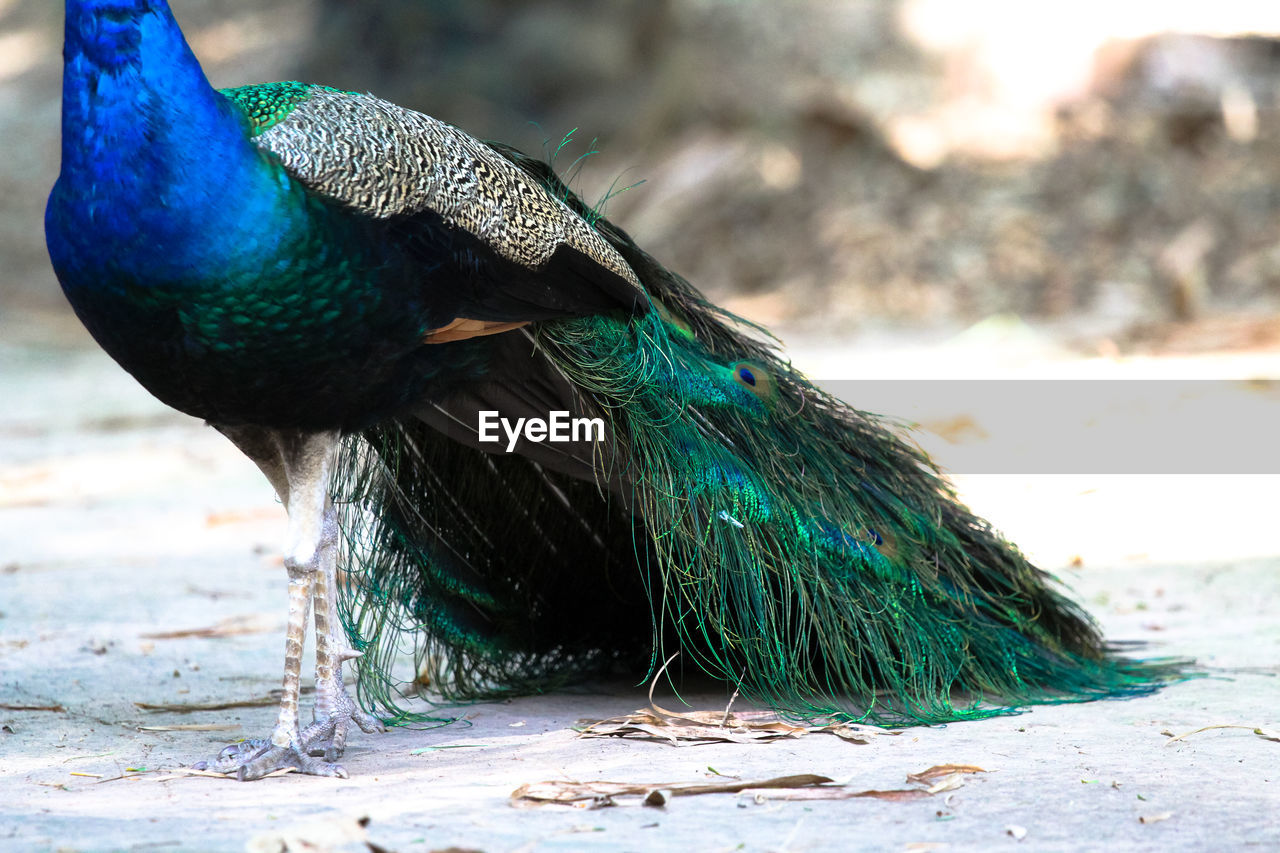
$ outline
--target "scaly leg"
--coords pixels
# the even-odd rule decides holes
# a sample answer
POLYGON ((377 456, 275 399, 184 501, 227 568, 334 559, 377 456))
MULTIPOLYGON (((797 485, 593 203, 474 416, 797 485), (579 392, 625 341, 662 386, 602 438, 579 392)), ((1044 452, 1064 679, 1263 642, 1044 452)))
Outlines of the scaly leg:
POLYGON ((284 562, 289 575, 289 619, 286 640, 284 687, 277 722, 270 740, 252 740, 226 747, 218 757, 195 766, 226 772, 237 771, 241 780, 255 779, 279 769, 292 768, 308 774, 346 777, 346 771, 331 761, 339 755, 346 736, 346 723, 353 719, 367 732, 373 727, 346 694, 341 681, 341 660, 350 654, 332 632, 335 608, 331 593, 336 578, 336 519, 327 498, 330 470, 338 434, 237 427, 220 429, 260 467, 284 502, 289 515, 289 539, 284 562), (320 587, 324 588, 317 602, 317 674, 322 716, 303 733, 300 729, 298 709, 300 671, 307 619, 313 596, 320 587), (327 760, 320 760, 309 754, 317 747, 327 760))
POLYGON ((337 613, 336 596, 337 573, 336 566, 338 529, 333 505, 327 504, 325 512, 319 558, 319 566, 313 595, 317 646, 316 661, 316 699, 313 723, 303 731, 302 736, 310 754, 323 757, 328 761, 337 761, 345 748, 349 722, 353 722, 366 734, 386 731, 381 721, 361 711, 346 691, 341 668, 345 662, 361 655, 351 649, 342 635, 337 613))

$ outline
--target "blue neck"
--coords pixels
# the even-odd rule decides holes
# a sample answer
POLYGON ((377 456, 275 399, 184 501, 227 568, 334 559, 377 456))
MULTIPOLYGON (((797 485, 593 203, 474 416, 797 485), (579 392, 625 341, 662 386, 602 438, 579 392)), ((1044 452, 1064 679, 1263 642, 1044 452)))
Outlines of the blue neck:
POLYGON ((130 279, 175 283, 192 280, 202 270, 255 262, 243 256, 245 243, 256 245, 263 231, 287 216, 288 181, 280 167, 259 153, 249 141, 243 118, 229 101, 211 87, 164 0, 67 0, 63 90, 62 171, 45 219, 54 263, 89 269, 109 256, 112 270, 130 279), (145 278, 129 274, 145 268, 145 278))

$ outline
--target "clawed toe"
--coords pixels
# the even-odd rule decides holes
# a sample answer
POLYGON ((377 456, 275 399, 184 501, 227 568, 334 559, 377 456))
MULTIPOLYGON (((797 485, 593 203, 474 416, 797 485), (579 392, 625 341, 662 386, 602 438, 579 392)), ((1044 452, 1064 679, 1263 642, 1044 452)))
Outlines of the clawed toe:
POLYGON ((308 775, 348 778, 347 772, 323 751, 315 754, 325 756, 326 760, 319 760, 294 746, 279 747, 264 739, 251 739, 227 746, 213 759, 197 762, 191 769, 206 770, 227 774, 235 774, 240 781, 256 780, 281 769, 290 769, 308 775))
POLYGON ((331 763, 341 757, 345 749, 349 725, 353 723, 364 732, 369 734, 385 732, 387 727, 378 719, 356 708, 353 703, 348 702, 343 710, 327 718, 315 721, 302 732, 302 740, 307 754, 316 757, 322 757, 331 763))
POLYGON ((305 752, 312 756, 322 757, 331 762, 337 760, 344 753, 349 727, 352 723, 365 733, 371 734, 386 732, 386 727, 382 721, 360 709, 346 692, 340 678, 331 682, 321 681, 317 687, 320 696, 317 702, 317 719, 302 731, 301 738, 305 752), (326 715, 320 716, 321 708, 329 710, 326 715))
POLYGON ((289 746, 279 746, 267 739, 250 739, 226 746, 216 757, 194 764, 192 769, 213 771, 229 775, 233 774, 242 781, 258 779, 278 770, 289 769, 308 775, 347 778, 347 773, 337 762, 344 752, 349 726, 353 723, 365 733, 386 732, 386 727, 382 721, 360 709, 339 685, 336 690, 336 697, 327 704, 334 712, 316 720, 300 732, 295 729, 291 732, 276 730, 276 740, 289 739, 289 746))
POLYGON ((355 722, 358 727, 366 734, 385 733, 387 728, 383 721, 373 716, 358 709, 354 709, 350 717, 351 721, 355 722))
POLYGON ((271 746, 270 740, 260 739, 249 739, 229 745, 221 750, 217 756, 212 759, 199 761, 191 767, 195 770, 210 771, 221 773, 231 773, 237 771, 246 764, 268 751, 271 746))
POLYGON ((282 747, 272 745, 264 752, 246 763, 238 769, 237 778, 241 781, 248 781, 258 779, 279 770, 291 769, 306 775, 348 778, 348 772, 338 764, 316 758, 305 754, 294 746, 282 747))

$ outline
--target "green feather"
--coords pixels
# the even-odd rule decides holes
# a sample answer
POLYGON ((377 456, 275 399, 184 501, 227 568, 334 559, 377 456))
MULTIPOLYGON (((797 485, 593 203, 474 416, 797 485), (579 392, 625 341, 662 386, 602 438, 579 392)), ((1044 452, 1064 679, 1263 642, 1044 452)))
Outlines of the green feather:
POLYGON ((257 136, 284 120, 298 104, 304 101, 316 90, 333 91, 343 91, 334 88, 293 81, 283 81, 220 89, 220 93, 227 97, 245 116, 249 123, 251 136, 257 136))
MULTIPOLYGON (((738 686, 745 695, 796 715, 832 714, 884 724, 933 723, 986 717, 1034 704, 1145 694, 1180 674, 1184 661, 1133 661, 1110 650, 1086 614, 1054 588, 1053 580, 962 505, 928 459, 887 424, 824 393, 780 358, 767 335, 706 302, 683 279, 662 267, 605 218, 594 225, 636 271, 656 309, 640 317, 597 316, 540 323, 533 334, 541 351, 610 425, 612 456, 600 461, 600 481, 626 482, 626 495, 554 475, 518 457, 492 456, 459 447, 420 424, 405 420, 371 430, 345 444, 338 497, 353 575, 343 617, 365 658, 360 664, 363 699, 394 710, 405 685, 388 675, 395 655, 410 650, 434 689, 450 697, 542 690, 594 670, 620 665, 639 675, 677 648, 703 670, 738 686)), ((503 147, 500 151, 585 217, 589 209, 542 164, 503 147)))

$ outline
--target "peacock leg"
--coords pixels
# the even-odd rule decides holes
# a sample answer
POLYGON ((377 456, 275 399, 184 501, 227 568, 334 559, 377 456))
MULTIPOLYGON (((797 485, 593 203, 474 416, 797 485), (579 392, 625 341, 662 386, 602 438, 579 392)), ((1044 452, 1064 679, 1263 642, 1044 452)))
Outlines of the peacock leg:
MULTIPOLYGON (((338 765, 309 755, 300 727, 298 710, 301 663, 307 620, 324 550, 330 468, 338 440, 337 432, 312 433, 242 427, 219 429, 259 466, 284 502, 289 516, 288 539, 284 560, 289 577, 289 602, 283 692, 275 727, 268 740, 250 740, 227 747, 215 759, 197 764, 197 768, 236 773, 242 781, 256 779, 281 769, 292 769, 311 775, 347 777, 346 771, 338 765)), ((336 543, 336 530, 328 549, 336 543)))
POLYGON ((341 632, 336 603, 338 526, 333 505, 328 503, 325 510, 313 596, 317 645, 316 658, 316 688, 315 721, 302 732, 303 741, 310 755, 324 757, 326 761, 337 761, 345 748, 349 722, 354 722, 365 734, 386 731, 381 721, 361 710, 346 691, 342 673, 343 663, 360 655, 350 648, 341 632))

